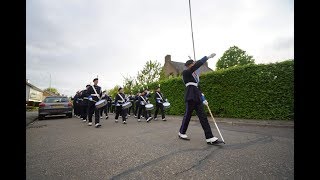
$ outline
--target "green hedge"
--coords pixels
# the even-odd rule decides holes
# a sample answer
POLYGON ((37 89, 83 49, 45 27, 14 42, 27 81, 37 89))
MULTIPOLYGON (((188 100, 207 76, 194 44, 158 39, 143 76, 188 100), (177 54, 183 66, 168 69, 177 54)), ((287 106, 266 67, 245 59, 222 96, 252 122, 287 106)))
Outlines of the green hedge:
MULTIPOLYGON (((200 85, 201 89, 209 103, 210 108, 215 117, 243 118, 246 119, 261 119, 284 120, 292 120, 294 115, 294 64, 293 60, 289 60, 277 63, 254 65, 248 65, 230 68, 211 72, 201 75, 200 80, 200 85)), ((154 83, 147 85, 153 90, 159 83, 161 86, 161 91, 168 99, 172 106, 166 111, 167 114, 176 115, 183 115, 185 110, 184 97, 184 93, 185 87, 181 77, 177 77, 154 83)), ((151 98, 153 104, 155 99, 151 98)))

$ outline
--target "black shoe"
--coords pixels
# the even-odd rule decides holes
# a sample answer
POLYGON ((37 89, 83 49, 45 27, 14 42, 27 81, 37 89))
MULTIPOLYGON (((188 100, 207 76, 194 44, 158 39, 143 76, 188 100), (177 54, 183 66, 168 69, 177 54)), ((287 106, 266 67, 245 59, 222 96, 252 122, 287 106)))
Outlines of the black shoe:
POLYGON ((152 117, 149 117, 147 120, 148 123, 151 119, 152 121, 152 117))
POLYGON ((106 120, 107 119, 110 117, 106 116, 106 120))

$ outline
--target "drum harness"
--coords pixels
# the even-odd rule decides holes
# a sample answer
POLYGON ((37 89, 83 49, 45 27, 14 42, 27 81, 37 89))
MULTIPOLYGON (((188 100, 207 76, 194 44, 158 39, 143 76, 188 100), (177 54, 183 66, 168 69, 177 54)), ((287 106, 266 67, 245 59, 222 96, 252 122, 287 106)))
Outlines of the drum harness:
POLYGON ((120 94, 118 93, 117 95, 122 99, 123 103, 126 102, 120 94))
POLYGON ((164 101, 161 95, 157 92, 156 92, 160 97, 163 102, 164 102, 164 101))
POLYGON ((144 98, 143 97, 142 95, 141 97, 146 104, 148 104, 144 98))
MULTIPOLYGON (((93 89, 95 93, 96 94, 91 94, 91 96, 94 95, 98 97, 100 101, 101 99, 99 95, 93 85, 90 86, 93 88, 93 89)), ((97 101, 92 100, 95 102, 97 101)))

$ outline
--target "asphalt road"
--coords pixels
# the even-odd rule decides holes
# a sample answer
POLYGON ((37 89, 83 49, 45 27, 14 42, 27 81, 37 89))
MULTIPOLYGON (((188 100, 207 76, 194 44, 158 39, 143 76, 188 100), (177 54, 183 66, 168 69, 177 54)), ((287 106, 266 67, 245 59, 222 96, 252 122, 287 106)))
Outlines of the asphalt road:
MULTIPOLYGON (((206 144, 203 131, 198 121, 191 121, 187 133, 192 140, 188 141, 180 140, 177 136, 182 117, 168 117, 166 122, 159 120, 148 123, 143 119, 140 123, 132 116, 127 120, 127 124, 114 123, 114 115, 110 115, 108 120, 101 120, 102 128, 95 128, 84 123, 79 118, 54 117, 41 121, 36 121, 28 126, 26 130, 26 177, 31 180, 44 179, 72 179, 76 180, 117 179, 236 179, 294 179, 294 129, 286 127, 268 127, 237 125, 222 123, 218 124, 226 144, 212 146, 206 144)), ((215 136, 220 137, 212 122, 211 127, 215 136)))

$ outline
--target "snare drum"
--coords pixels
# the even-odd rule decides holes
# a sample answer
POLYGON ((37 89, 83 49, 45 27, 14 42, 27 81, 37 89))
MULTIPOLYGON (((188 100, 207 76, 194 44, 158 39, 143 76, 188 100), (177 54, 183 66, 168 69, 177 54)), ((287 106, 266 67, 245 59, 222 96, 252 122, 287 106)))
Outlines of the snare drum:
POLYGON ((122 107, 124 109, 126 109, 132 106, 132 103, 129 101, 124 103, 123 102, 122 107))
POLYGON ((106 99, 103 99, 95 103, 96 108, 99 108, 97 109, 101 108, 107 104, 107 103, 106 99))
POLYGON ((145 106, 146 110, 153 110, 154 109, 154 105, 152 104, 146 104, 145 106))
POLYGON ((164 109, 166 109, 170 107, 170 103, 168 102, 164 102, 163 105, 164 109))

